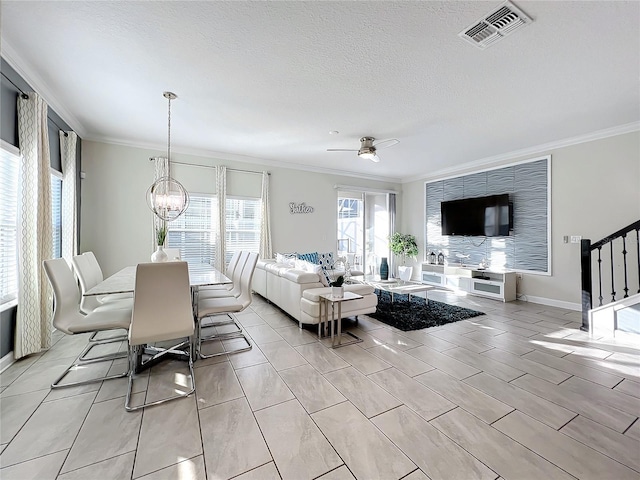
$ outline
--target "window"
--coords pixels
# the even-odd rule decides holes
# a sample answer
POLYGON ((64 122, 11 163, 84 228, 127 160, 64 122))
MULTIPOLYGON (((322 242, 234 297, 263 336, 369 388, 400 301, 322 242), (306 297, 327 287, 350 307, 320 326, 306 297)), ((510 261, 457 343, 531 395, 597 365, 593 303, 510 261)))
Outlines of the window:
POLYGON ((205 264, 215 266, 215 252, 216 228, 217 222, 216 218, 217 200, 216 196, 201 194, 190 194, 190 200, 189 205, 185 213, 170 223, 168 231, 167 246, 173 248, 179 248, 181 259, 188 262, 191 268, 205 264))
POLYGON ((61 209, 62 193, 62 178, 60 173, 52 169, 51 180, 51 199, 52 221, 53 250, 52 254, 54 258, 60 258, 62 255, 62 213, 61 209))
POLYGON ((261 214, 261 199, 253 198, 227 197, 226 202, 226 242, 225 263, 229 262, 233 254, 242 250, 258 253, 260 244, 261 214))
MULTIPOLYGON (((215 265, 217 221, 217 199, 214 195, 196 194, 191 193, 190 198, 190 203, 185 213, 169 225, 167 241, 167 246, 171 248, 178 248, 182 259, 188 262, 191 268, 204 264, 215 265)), ((226 242, 225 263, 228 263, 235 252, 244 250, 259 252, 261 219, 261 200, 257 198, 227 197, 225 213, 226 217, 226 242)))
POLYGON ((7 306, 17 298, 18 289, 17 264, 17 230, 18 196, 19 168, 20 158, 4 149, 0 149, 1 154, 0 169, 0 197, 2 201, 2 207, 0 211, 0 306, 7 306))

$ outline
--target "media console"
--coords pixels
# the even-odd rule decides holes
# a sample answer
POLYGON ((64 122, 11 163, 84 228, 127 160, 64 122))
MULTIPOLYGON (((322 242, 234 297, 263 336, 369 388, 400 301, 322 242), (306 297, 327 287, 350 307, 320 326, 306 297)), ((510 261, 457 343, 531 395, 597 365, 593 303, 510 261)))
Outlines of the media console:
POLYGON ((421 282, 427 284, 455 290, 460 290, 473 294, 502 300, 504 302, 516 300, 516 273, 507 271, 494 271, 462 266, 438 265, 423 263, 421 269, 421 282))

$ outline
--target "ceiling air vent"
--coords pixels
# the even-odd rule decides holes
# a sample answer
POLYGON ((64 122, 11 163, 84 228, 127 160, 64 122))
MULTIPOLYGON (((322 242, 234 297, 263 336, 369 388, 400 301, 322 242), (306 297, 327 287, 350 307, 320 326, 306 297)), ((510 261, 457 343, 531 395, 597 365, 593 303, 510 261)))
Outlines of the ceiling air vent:
POLYGON ((485 16, 459 33, 459 36, 481 49, 486 48, 512 33, 519 28, 530 24, 533 20, 508 0, 496 9, 485 16))

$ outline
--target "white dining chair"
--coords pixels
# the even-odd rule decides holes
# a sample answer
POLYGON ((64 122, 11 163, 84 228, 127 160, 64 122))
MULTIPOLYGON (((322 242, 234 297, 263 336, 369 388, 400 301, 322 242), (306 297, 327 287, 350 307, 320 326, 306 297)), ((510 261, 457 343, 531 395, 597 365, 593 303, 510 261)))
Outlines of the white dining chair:
MULTIPOLYGON (((244 252, 240 251, 236 251, 233 255, 224 273, 228 278, 232 280, 231 284, 207 286, 205 287, 201 287, 199 291, 200 298, 206 298, 209 294, 211 292, 219 291, 228 292, 234 288, 234 283, 235 279, 234 275, 237 267, 238 267, 240 259, 244 252)), ((240 272, 244 263, 244 261, 240 267, 240 272)), ((244 255, 244 260, 246 260, 246 255, 244 255)), ((216 296, 217 294, 212 295, 216 296)))
POLYGON ((252 303, 252 294, 251 285, 259 254, 253 253, 248 253, 240 277, 240 293, 238 297, 233 296, 198 299, 197 308, 197 352, 202 359, 232 353, 237 353, 250 350, 253 346, 237 321, 235 314, 246 309, 252 303), (234 338, 243 339, 247 345, 236 349, 205 355, 202 351, 202 342, 215 340, 222 341, 234 338), (226 316, 236 327, 239 331, 222 334, 218 333, 204 337, 201 329, 221 325, 228 322, 216 322, 215 317, 226 316), (210 323, 204 323, 207 318, 213 321, 210 323))
MULTIPOLYGON (((131 319, 131 309, 116 309, 100 311, 95 311, 87 315, 82 314, 79 310, 80 294, 73 274, 65 259, 59 258, 43 261, 43 267, 54 292, 54 303, 53 326, 58 330, 68 335, 121 329, 128 330, 131 319)), ((119 341, 110 339, 89 344, 70 366, 52 383, 51 389, 82 385, 126 376, 127 372, 93 379, 73 382, 64 384, 60 383, 72 369, 80 369, 90 364, 113 360, 124 356, 121 352, 108 354, 85 359, 86 355, 96 346, 119 341)))
POLYGON ((84 313, 88 314, 99 308, 132 308, 132 294, 121 294, 94 296, 85 296, 86 292, 104 280, 103 274, 99 264, 93 252, 86 252, 72 258, 73 269, 81 288, 82 295, 80 301, 80 310, 84 313))
POLYGON ((201 288, 198 293, 198 300, 208 298, 233 297, 238 297, 241 292, 241 287, 240 282, 243 269, 250 252, 242 251, 237 253, 237 257, 233 265, 231 272, 227 271, 227 277, 232 280, 232 284, 220 286, 224 288, 213 289, 215 288, 201 288))
POLYGON ((191 395, 195 390, 195 379, 193 369, 194 320, 187 262, 164 262, 162 263, 145 263, 137 265, 134 295, 134 303, 129 332, 129 376, 125 407, 126 411, 132 411, 191 395), (188 388, 175 384, 174 390, 184 390, 173 396, 135 406, 131 404, 132 387, 135 374, 157 363, 171 355, 180 357, 188 361, 192 387, 188 388), (169 348, 154 347, 155 354, 143 362, 143 353, 145 345, 153 343, 180 339, 180 343, 169 348), (180 349, 185 346, 184 337, 188 337, 189 352, 180 349))

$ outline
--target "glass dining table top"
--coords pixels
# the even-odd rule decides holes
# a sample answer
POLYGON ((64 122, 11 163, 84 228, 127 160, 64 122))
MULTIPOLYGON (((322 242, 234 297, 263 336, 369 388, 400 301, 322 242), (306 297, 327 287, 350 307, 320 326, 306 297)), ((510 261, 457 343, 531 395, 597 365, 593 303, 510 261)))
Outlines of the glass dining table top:
MULTIPOLYGON (((128 266, 107 278, 83 294, 86 296, 103 295, 134 292, 136 271, 136 266, 128 266)), ((211 265, 204 265, 189 266, 189 277, 191 287, 196 288, 204 286, 228 284, 233 283, 230 279, 211 265)))

